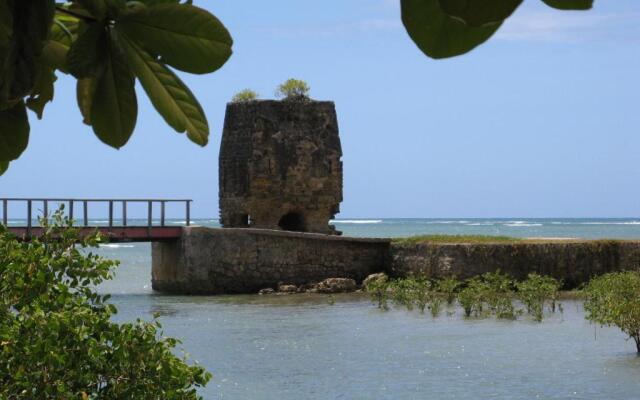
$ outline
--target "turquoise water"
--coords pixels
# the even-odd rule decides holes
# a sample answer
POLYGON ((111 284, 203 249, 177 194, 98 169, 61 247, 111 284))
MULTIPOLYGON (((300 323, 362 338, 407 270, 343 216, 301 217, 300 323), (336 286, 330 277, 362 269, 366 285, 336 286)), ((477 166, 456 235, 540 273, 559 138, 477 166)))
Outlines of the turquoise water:
MULTIPOLYGON (((408 219, 386 219, 380 218, 358 219, 339 219, 333 222, 338 230, 342 231, 344 235, 368 237, 398 237, 423 234, 456 234, 499 235, 517 237, 553 237, 597 239, 602 238, 633 239, 640 239, 640 217, 637 218, 579 219, 567 219, 551 218, 537 219, 515 218, 481 219, 458 219, 454 218, 426 219, 422 218, 408 219)), ((194 219, 191 224, 212 227, 220 227, 217 219, 194 219)), ((147 226, 147 219, 131 219, 127 222, 131 226, 147 226)), ((91 219, 88 225, 107 226, 108 219, 91 219)), ((176 219, 167 219, 165 224, 171 226, 184 225, 185 221, 176 219)), ((13 219, 9 221, 9 226, 25 225, 27 220, 13 219)), ((116 219, 113 224, 121 226, 121 221, 116 219)), ((153 220, 153 225, 160 225, 160 220, 153 220)), ((33 224, 38 224, 34 219, 33 224)))
MULTIPOLYGON (((640 358, 635 355, 635 345, 616 329, 595 327, 584 320, 581 302, 564 302, 564 313, 553 315, 540 324, 525 319, 513 322, 465 319, 457 309, 436 319, 404 310, 381 311, 359 294, 336 296, 333 304, 323 295, 265 296, 171 296, 156 294, 150 288, 150 244, 135 244, 112 244, 101 247, 100 254, 123 261, 115 280, 105 283, 99 290, 114 294, 112 299, 119 309, 118 320, 150 319, 154 312, 159 312, 167 335, 183 339, 183 349, 215 375, 202 394, 206 399, 474 399, 595 399, 628 400, 640 398, 640 358)), ((500 234, 524 237, 539 236, 640 238, 640 220, 531 220, 525 219, 493 220, 372 220, 368 223, 361 220, 336 224, 347 234, 362 236, 396 236, 427 233, 476 234, 500 234)), ((215 226, 216 220, 200 221, 215 226)))

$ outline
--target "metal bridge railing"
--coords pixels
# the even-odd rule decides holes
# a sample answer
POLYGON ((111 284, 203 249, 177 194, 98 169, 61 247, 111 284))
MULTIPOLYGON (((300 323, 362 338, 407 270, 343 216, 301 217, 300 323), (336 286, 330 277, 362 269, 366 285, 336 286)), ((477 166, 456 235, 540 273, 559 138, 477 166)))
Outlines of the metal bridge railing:
POLYGON ((190 215, 191 199, 76 199, 54 198, 0 198, 2 205, 2 224, 8 227, 9 215, 9 207, 11 203, 21 203, 26 204, 27 233, 31 231, 33 216, 33 207, 34 203, 38 204, 42 203, 44 219, 48 217, 49 207, 49 203, 62 203, 67 205, 67 215, 70 219, 74 220, 74 206, 78 204, 82 204, 83 217, 82 220, 84 227, 89 227, 89 207, 91 204, 100 203, 108 205, 108 228, 114 227, 114 204, 122 204, 122 217, 121 215, 122 226, 126 227, 128 223, 127 212, 127 205, 131 203, 147 203, 147 226, 149 229, 153 226, 153 203, 160 204, 160 226, 165 227, 165 208, 167 203, 184 203, 185 209, 185 225, 190 226, 191 220, 190 215))

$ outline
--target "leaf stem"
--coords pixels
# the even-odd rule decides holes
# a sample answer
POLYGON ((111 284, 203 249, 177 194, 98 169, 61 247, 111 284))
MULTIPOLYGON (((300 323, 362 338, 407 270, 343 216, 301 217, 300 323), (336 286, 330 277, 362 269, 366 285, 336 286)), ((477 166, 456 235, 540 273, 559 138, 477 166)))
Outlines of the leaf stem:
POLYGON ((61 6, 56 6, 56 11, 60 12, 61 13, 75 17, 85 21, 98 21, 95 18, 90 16, 79 13, 74 12, 74 11, 67 9, 61 6))

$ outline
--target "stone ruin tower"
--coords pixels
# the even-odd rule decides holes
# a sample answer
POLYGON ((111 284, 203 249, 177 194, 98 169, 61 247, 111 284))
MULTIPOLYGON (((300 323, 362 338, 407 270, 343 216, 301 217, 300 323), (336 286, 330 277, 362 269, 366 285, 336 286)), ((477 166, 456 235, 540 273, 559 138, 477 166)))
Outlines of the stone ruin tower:
POLYGON ((329 222, 339 211, 339 206, 342 200, 342 153, 334 102, 305 100, 257 100, 227 104, 219 161, 219 190, 220 220, 223 227, 246 227, 332 234, 340 234, 329 222))

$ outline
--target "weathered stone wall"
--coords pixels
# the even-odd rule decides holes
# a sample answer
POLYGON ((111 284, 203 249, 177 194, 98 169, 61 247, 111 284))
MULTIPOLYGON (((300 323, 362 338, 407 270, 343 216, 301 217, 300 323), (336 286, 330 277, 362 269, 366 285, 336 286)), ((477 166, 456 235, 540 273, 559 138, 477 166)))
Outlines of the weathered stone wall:
POLYGON ((285 101, 259 100, 246 102, 231 103, 227 105, 219 159, 219 196, 221 224, 225 227, 244 227, 291 230, 309 232, 336 233, 329 222, 339 211, 339 206, 342 199, 342 152, 334 103, 325 101, 285 101))
POLYGON ((573 288, 587 281, 594 276, 613 271, 631 269, 640 269, 640 241, 581 241, 576 242, 523 243, 505 244, 441 244, 391 245, 390 263, 387 272, 394 277, 404 277, 414 274, 424 274, 434 277, 440 277, 454 275, 460 279, 464 279, 499 269, 517 279, 523 279, 531 272, 536 272, 563 280, 566 288, 573 288))
POLYGON ((255 293, 264 288, 275 287, 280 283, 299 285, 318 282, 333 277, 350 278, 360 282, 369 274, 383 270, 388 263, 389 240, 349 238, 316 234, 252 229, 217 229, 193 227, 184 229, 182 239, 169 243, 152 243, 152 285, 155 290, 174 293, 197 294, 255 293))

